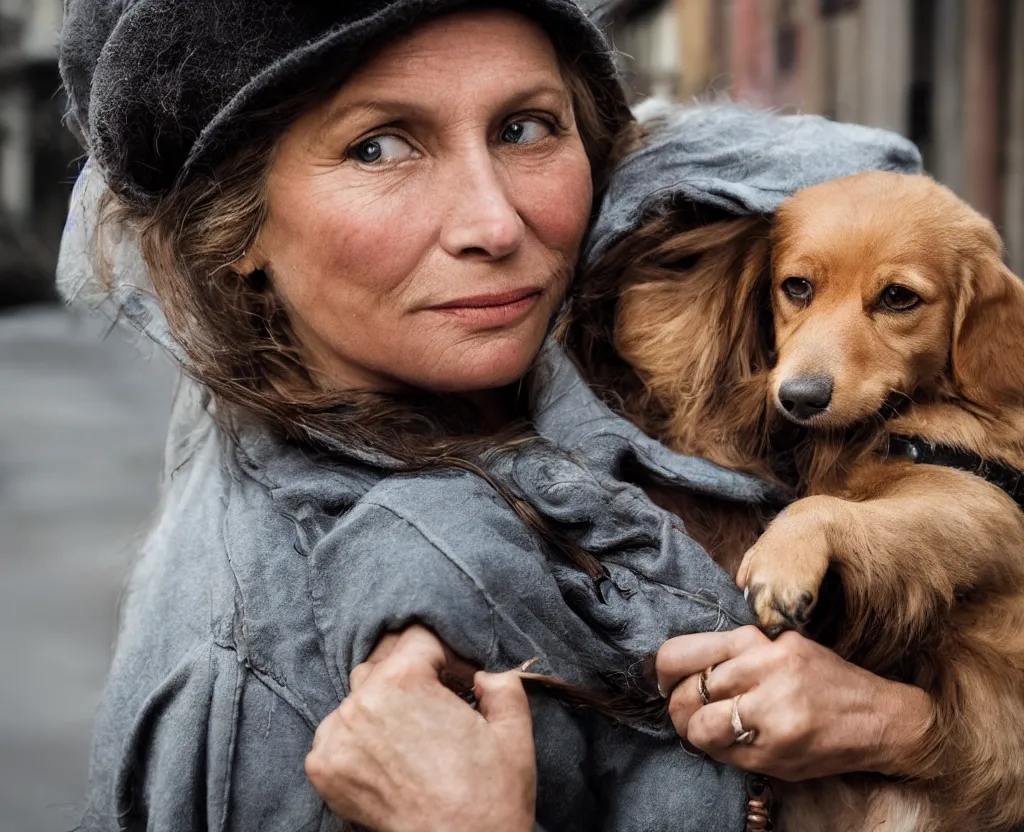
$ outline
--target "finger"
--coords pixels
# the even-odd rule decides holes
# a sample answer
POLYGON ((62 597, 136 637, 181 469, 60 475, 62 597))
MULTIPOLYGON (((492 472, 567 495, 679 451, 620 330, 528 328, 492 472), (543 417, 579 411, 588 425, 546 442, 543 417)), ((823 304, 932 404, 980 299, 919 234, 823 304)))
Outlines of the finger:
POLYGON ((668 710, 670 718, 678 733, 685 738, 689 721, 705 703, 701 695, 700 677, 704 676, 704 691, 709 703, 730 700, 735 696, 748 693, 771 673, 771 643, 766 641, 767 649, 757 648, 749 650, 732 659, 685 678, 670 693, 668 710))
MULTIPOLYGON (((687 731, 686 738, 691 744, 707 753, 716 759, 735 758, 736 753, 742 748, 749 749, 753 746, 741 746, 736 743, 736 730, 733 724, 733 708, 736 700, 733 698, 712 703, 699 709, 690 719, 687 731)), ((759 724, 756 711, 756 696, 740 696, 738 710, 741 729, 759 731, 759 724)))
POLYGON ((431 631, 420 625, 413 625, 400 634, 386 659, 379 666, 386 669, 384 681, 393 682, 400 676, 417 678, 427 681, 438 680, 451 690, 460 693, 472 687, 474 674, 480 669, 459 656, 431 631))
POLYGON ((365 661, 372 664, 380 663, 385 660, 391 653, 401 637, 402 633, 387 633, 379 640, 365 661))
POLYGON ((680 636, 666 641, 658 651, 655 664, 659 690, 667 697, 681 681, 711 666, 721 664, 748 651, 771 642, 754 626, 745 626, 732 631, 705 633, 680 636))
POLYGON ((419 625, 414 625, 403 631, 395 642, 388 656, 376 666, 382 681, 392 683, 403 677, 417 677, 437 681, 453 653, 431 631, 419 625))
POLYGON ((353 693, 366 684, 375 668, 384 663, 392 656, 404 633, 414 628, 418 628, 429 634, 427 629, 415 625, 399 633, 388 633, 382 636, 365 660, 353 668, 349 675, 349 682, 350 692, 353 693))
POLYGON ((480 671, 474 676, 474 689, 477 697, 479 712, 499 737, 514 761, 520 766, 527 767, 534 765, 534 746, 531 715, 527 696, 521 680, 515 672, 492 674, 480 671))
POLYGON ((349 683, 350 691, 354 693, 361 688, 370 677, 378 664, 368 660, 356 666, 349 675, 349 683))
MULTIPOLYGON (((769 677, 774 669, 772 665, 775 654, 772 644, 766 637, 762 643, 724 662, 714 665, 705 677, 705 691, 710 702, 714 702, 731 699, 737 695, 745 694, 755 688, 760 682, 769 677)), ((680 687, 692 688, 692 693, 701 704, 699 689, 699 673, 684 680, 680 687)))
POLYGON ((311 748, 313 751, 324 746, 344 728, 343 723, 340 717, 338 708, 332 711, 320 722, 315 731, 311 748))
POLYGON ((702 706, 697 687, 698 674, 685 678, 669 694, 668 711, 669 717, 679 736, 683 738, 687 737, 689 720, 702 706))

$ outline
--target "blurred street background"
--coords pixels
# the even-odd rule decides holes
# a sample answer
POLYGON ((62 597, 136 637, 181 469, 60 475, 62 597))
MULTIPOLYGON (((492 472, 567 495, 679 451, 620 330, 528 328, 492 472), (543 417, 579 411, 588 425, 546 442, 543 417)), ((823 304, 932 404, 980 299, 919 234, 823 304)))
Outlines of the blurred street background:
MULTIPOLYGON (((146 357, 119 332, 56 304, 52 277, 68 196, 82 158, 78 145, 62 124, 65 103, 60 93, 55 50, 62 0, 0 0, 0 832, 49 832, 74 828, 84 783, 90 722, 106 669, 116 625, 118 596, 137 543, 156 504, 160 458, 174 375, 167 363, 146 357)), ((929 170, 997 223, 1007 242, 1010 265, 1024 274, 1024 0, 628 0, 599 5, 636 96, 663 95, 686 101, 724 95, 759 105, 887 127, 909 136, 921 146, 929 170)))
POLYGON ((610 13, 615 46, 629 56, 628 75, 637 94, 660 94, 686 101, 722 92, 737 100, 788 111, 800 111, 892 129, 914 140, 921 147, 927 170, 996 223, 1006 240, 1010 265, 1017 274, 1024 274, 1024 0, 629 0, 610 13))

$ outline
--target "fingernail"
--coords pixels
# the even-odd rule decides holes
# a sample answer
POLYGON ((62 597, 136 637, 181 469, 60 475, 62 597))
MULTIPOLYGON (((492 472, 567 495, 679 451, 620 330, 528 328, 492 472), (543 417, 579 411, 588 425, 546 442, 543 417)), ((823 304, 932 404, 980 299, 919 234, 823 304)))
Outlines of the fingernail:
POLYGON ((669 698, 663 689, 659 680, 656 685, 659 695, 664 699, 669 698))
POLYGON ((745 601, 749 601, 749 597, 750 591, 749 586, 745 588, 744 589, 743 594, 745 601))

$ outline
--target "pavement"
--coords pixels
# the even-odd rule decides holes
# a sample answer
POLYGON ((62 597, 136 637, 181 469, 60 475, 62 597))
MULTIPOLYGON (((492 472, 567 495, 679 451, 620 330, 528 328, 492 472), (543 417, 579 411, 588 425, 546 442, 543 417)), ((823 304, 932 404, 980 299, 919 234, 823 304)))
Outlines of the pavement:
POLYGON ((109 661, 117 623, 117 602, 128 570, 157 502, 160 462, 174 380, 172 367, 149 349, 149 358, 117 330, 104 337, 100 322, 49 307, 0 314, 0 832, 57 832, 75 827, 84 790, 91 723, 109 661))

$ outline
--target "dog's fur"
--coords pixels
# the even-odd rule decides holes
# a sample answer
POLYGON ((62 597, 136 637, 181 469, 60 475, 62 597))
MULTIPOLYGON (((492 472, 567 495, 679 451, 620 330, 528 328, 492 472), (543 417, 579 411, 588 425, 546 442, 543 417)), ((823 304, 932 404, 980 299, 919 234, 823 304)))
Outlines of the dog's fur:
POLYGON ((764 529, 765 519, 745 508, 695 501, 651 488, 655 498, 679 512, 690 530, 733 576, 742 569, 753 609, 765 630, 804 629, 871 671, 922 686, 935 698, 935 719, 911 768, 916 776, 898 784, 871 777, 831 778, 784 786, 779 828, 787 832, 1008 829, 1024 822, 1024 514, 999 488, 963 471, 882 457, 889 433, 917 436, 1024 469, 1024 285, 1002 264, 1000 240, 990 223, 929 178, 871 172, 810 188, 783 203, 774 221, 698 216, 690 206, 651 223, 614 247, 588 275, 588 290, 575 301, 569 348, 594 382, 610 392, 623 412, 674 449, 789 484, 800 497, 764 529), (796 425, 779 402, 781 383, 808 373, 833 380, 829 409, 796 425), (891 311, 881 297, 892 283, 907 287, 922 300, 908 311, 891 311), (812 282, 813 296, 808 303, 789 297, 783 282, 795 276, 812 282), (600 342, 611 334, 618 355, 601 351, 600 342), (821 588, 836 583, 842 592, 824 595, 821 588))

